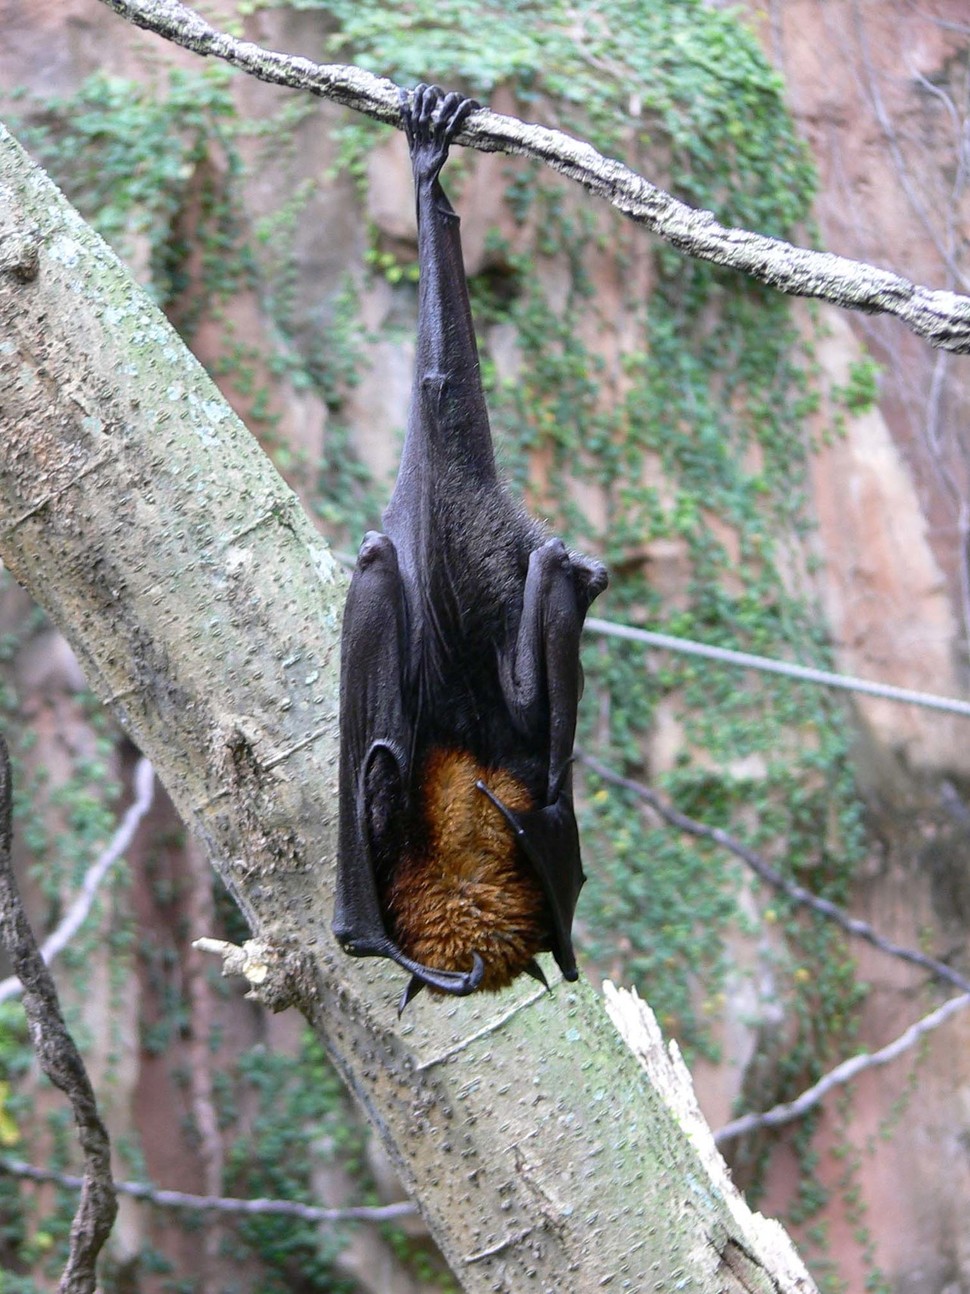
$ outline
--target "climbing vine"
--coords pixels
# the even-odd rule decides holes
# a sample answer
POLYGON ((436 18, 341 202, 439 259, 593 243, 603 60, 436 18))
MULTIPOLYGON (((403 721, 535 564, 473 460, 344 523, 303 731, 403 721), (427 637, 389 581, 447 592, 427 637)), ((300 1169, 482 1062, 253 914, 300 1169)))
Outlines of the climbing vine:
MULTIPOLYGON (((524 161, 505 167, 508 220, 491 233, 471 287, 492 414, 507 475, 572 543, 597 546, 612 567, 612 586, 598 613, 713 643, 830 667, 805 552, 809 420, 822 403, 811 349, 787 299, 716 267, 683 258, 524 161), (599 300, 590 261, 612 259, 620 285, 608 303, 599 300), (667 562, 678 578, 657 578, 667 562)), ((539 7, 511 0, 413 0, 400 8, 363 0, 288 0, 287 8, 321 12, 321 56, 354 63, 406 84, 433 78, 487 99, 499 88, 513 95, 517 111, 576 132, 727 223, 790 239, 809 220, 813 172, 785 108, 781 83, 734 14, 694 0, 608 0, 582 13, 561 1, 539 7)), ((397 336, 414 303, 413 256, 370 229, 361 265, 346 269, 312 329, 300 320, 297 275, 286 254, 312 191, 299 184, 249 231, 239 228, 240 140, 289 149, 308 108, 283 107, 276 119, 249 123, 236 112, 231 75, 216 66, 145 88, 103 76, 24 115, 19 133, 107 238, 146 267, 151 289, 190 337, 204 303, 255 284, 283 342, 270 373, 318 396, 327 410, 327 453, 317 475, 315 504, 323 525, 345 546, 377 522, 382 491, 354 448, 351 406, 375 340, 397 336), (396 303, 382 325, 364 326, 360 298, 379 279, 396 303), (196 210, 189 247, 185 211, 196 210)), ((835 902, 845 902, 863 837, 841 705, 820 691, 589 638, 580 741, 621 772, 655 781, 689 814, 744 835, 799 880, 835 902)), ((860 991, 841 935, 753 898, 733 861, 644 820, 640 806, 590 775, 581 778, 588 885, 581 904, 580 940, 599 967, 637 985, 690 1052, 715 1058, 737 944, 748 940, 785 1011, 788 1032, 764 1091, 779 1100, 816 1078, 851 1036, 860 991)), ((252 400, 258 428, 287 468, 253 355, 227 345, 219 375, 252 400)), ((366 152, 387 132, 350 119, 339 127, 333 172, 366 191, 366 152)), ((844 390, 827 392, 831 433, 875 395, 873 369, 860 365, 844 390)), ((299 1235, 273 1223, 313 1289, 324 1280, 299 1235)), ((808 1176, 798 1208, 808 1218, 821 1208, 808 1176)), ((282 1146, 286 1130, 268 1115, 259 1135, 282 1146)))

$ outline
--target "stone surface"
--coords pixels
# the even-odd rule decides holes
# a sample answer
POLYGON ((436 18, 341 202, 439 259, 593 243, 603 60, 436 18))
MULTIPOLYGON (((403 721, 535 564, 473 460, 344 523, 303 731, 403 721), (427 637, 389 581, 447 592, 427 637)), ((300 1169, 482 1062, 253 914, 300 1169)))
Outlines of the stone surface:
MULTIPOLYGON (((820 593, 840 670, 900 685, 960 696, 967 689, 968 552, 968 359, 937 355, 894 322, 825 312, 818 361, 830 379, 844 386, 853 364, 871 354, 881 363, 878 408, 846 418, 844 437, 819 449, 812 471, 820 593)), ((791 101, 822 176, 817 212, 823 246, 904 272, 932 286, 967 290, 966 81, 968 30, 966 0, 790 0, 757 6, 749 3, 767 50, 787 79, 791 101)), ((240 141, 252 168, 237 216, 254 228, 307 186, 294 229, 272 228, 259 253, 264 270, 293 256, 289 336, 280 338, 257 291, 245 292, 198 322, 195 347, 216 371, 236 347, 255 356, 256 386, 267 384, 274 363, 307 353, 332 322, 329 302, 350 283, 367 333, 400 321, 400 335, 361 341, 362 384, 348 390, 341 415, 353 429, 358 450, 381 477, 393 474, 410 381, 412 341, 387 284, 364 284, 363 257, 373 244, 408 261, 414 238, 409 174, 401 137, 389 136, 369 157, 365 188, 368 227, 351 180, 330 178, 341 111, 322 104, 296 122, 292 149, 267 156, 258 138, 240 141)), ((844 1110, 831 1101, 822 1114, 817 1177, 830 1192, 828 1257, 851 1289, 862 1289, 874 1260, 899 1294, 969 1290, 970 1012, 904 1060, 859 1079, 844 1110), (857 1186, 861 1223, 845 1203, 857 1186)), ((968 722, 873 700, 856 700, 858 773, 872 800, 873 850, 858 885, 857 912, 898 943, 931 947, 965 965, 970 906, 965 791, 970 782, 968 722)), ((15 85, 67 94, 97 67, 134 77, 163 62, 196 70, 199 61, 125 25, 95 0, 0 0, 0 102, 15 85)), ((784 1047, 786 1035, 773 977, 778 949, 762 930, 733 949, 740 973, 729 981, 722 1031, 724 1065, 698 1069, 698 1095, 709 1117, 719 1123, 745 1082, 756 1043, 784 1047)), ((619 398, 625 390, 622 356, 642 343, 623 300, 650 293, 649 240, 624 225, 622 270, 614 246, 591 238, 589 268, 596 292, 581 333, 603 358, 604 390, 619 398)), ((136 1073, 126 1061, 109 1114, 117 1131, 131 1115, 141 1122, 149 1172, 162 1185, 195 1189, 205 1166, 170 1135, 185 1116, 184 1096, 161 1059, 142 1055, 136 1073)), ((515 224, 499 204, 507 158, 480 155, 464 160, 460 193, 468 271, 488 267, 488 231, 497 228, 517 254, 534 247, 534 227, 515 224)), ((873 986, 860 1020, 859 1047, 881 1047, 940 999, 911 969, 863 948, 858 973, 873 986)), ((332 425, 322 401, 284 379, 272 386, 273 436, 302 459, 289 476, 306 494, 332 425)), ((57 643, 46 641, 24 663, 22 680, 55 771, 59 767, 51 697, 78 683, 57 643)), ((323 29, 316 13, 260 8, 246 34, 269 46, 324 58, 323 29)), ((691 572, 682 540, 647 541, 628 560, 646 564, 668 608, 678 607, 691 572)), ((297 1041, 235 999, 217 1008, 237 1048, 265 1038, 292 1049, 297 1041)), ((799 1167, 784 1133, 767 1163, 765 1213, 781 1212, 796 1193, 799 1167)), ((186 955, 180 906, 160 904, 144 885, 132 900, 165 949, 186 955)), ((654 771, 674 766, 683 733, 670 707, 659 709, 649 760, 654 771)), ((282 91, 239 77, 234 87, 245 112, 261 120, 292 100, 282 91)), ((146 969, 115 1023, 135 1049, 138 1005, 151 1011, 161 991, 146 969)), ((555 257, 535 255, 530 267, 548 289, 554 308, 566 309, 566 276, 555 257)), ((500 374, 514 378, 523 362, 515 339, 499 326, 489 340, 500 374)), ((133 1251, 146 1224, 131 1210, 118 1239, 121 1251, 133 1251)), ((230 380, 225 391, 244 417, 253 413, 253 398, 230 380)), ((584 505, 601 525, 604 507, 595 489, 576 487, 584 505)), ((166 858, 167 882, 189 884, 181 862, 166 858)), ((734 553, 738 537, 723 527, 718 538, 734 553)), ((12 625, 25 611, 10 604, 0 609, 12 625)), ((577 190, 565 198, 579 210, 591 201, 577 190)), ((737 775, 756 779, 760 767, 738 766, 737 775)), ((513 104, 499 92, 492 105, 509 112, 513 104)), ((792 570, 803 570, 805 553, 791 553, 792 570)), ((173 820, 160 810, 159 829, 174 830, 173 820)), ((231 1045, 219 1057, 231 1067, 231 1045)))

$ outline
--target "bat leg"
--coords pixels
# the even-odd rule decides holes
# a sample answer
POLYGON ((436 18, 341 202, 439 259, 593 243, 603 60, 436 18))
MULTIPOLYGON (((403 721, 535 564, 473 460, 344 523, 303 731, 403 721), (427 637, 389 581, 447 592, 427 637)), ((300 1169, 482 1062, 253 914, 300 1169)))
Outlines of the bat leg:
POLYGON ((552 805, 567 784, 575 734, 576 716, 583 680, 579 664, 579 645, 583 622, 591 601, 606 586, 606 568, 593 559, 571 555, 559 538, 551 538, 530 554, 519 627, 511 657, 501 662, 503 692, 513 715, 525 733, 534 731, 547 714, 549 754, 548 781, 545 802, 552 805))

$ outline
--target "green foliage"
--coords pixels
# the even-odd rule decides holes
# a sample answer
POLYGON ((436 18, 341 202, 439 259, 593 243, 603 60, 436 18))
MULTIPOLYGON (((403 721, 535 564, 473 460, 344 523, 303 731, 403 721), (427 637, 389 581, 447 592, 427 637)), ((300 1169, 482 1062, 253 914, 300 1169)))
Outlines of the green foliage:
POLYGON ((220 201, 210 171, 215 157, 231 171, 236 162, 226 133, 235 112, 229 90, 230 74, 225 67, 215 63, 196 74, 172 70, 165 90, 100 73, 88 78, 76 93, 31 105, 14 127, 24 145, 37 157, 95 228, 133 265, 141 263, 140 244, 148 240, 150 288, 161 305, 171 301, 186 284, 184 265, 189 249, 179 238, 178 221, 194 195, 198 200, 202 225, 211 227, 207 271, 230 289, 240 268, 231 252, 234 240, 230 207, 220 201))
MULTIPOLYGON (((657 242, 651 246, 648 301, 627 286, 609 307, 595 298, 591 258, 607 249, 627 285, 643 280, 622 272, 642 252, 646 235, 583 200, 536 166, 509 165, 506 199, 515 221, 535 234, 528 257, 492 237, 487 268, 471 285, 493 418, 508 476, 526 491, 537 459, 547 471, 540 495, 552 525, 578 544, 597 545, 612 566, 612 585, 599 613, 707 642, 831 666, 818 609, 789 568, 807 533, 807 418, 820 406, 814 369, 783 297, 657 242), (607 308, 622 316, 625 343, 613 368, 596 353, 590 321, 613 327, 607 308), (665 596, 652 576, 653 546, 663 542, 687 577, 675 596, 665 596), (513 329, 522 364, 506 379, 488 344, 491 325, 513 329), (608 520, 599 534, 575 501, 578 479, 600 491, 608 520), (565 275, 568 289, 554 305, 543 285, 565 275)), ((791 239, 808 218, 814 174, 785 107, 781 82, 734 13, 694 0, 605 0, 593 9, 507 0, 412 0, 398 7, 358 0, 287 0, 287 7, 320 11, 327 54, 408 83, 435 78, 486 99, 499 86, 511 89, 522 115, 554 120, 728 223, 791 239)), ((746 675, 605 640, 589 644, 580 740, 629 777, 651 777, 689 814, 742 835, 803 884, 839 903, 846 900, 862 833, 841 706, 819 689, 746 675), (660 771, 644 766, 649 739, 662 723, 679 730, 679 754, 660 771)), ((717 1054, 711 1024, 721 1006, 729 935, 747 928, 738 911, 739 872, 723 854, 655 827, 636 802, 587 774, 583 830, 589 879, 581 910, 586 949, 605 969, 633 981, 690 1050, 717 1054)), ((174 78, 160 97, 102 78, 70 100, 57 101, 32 141, 58 178, 111 238, 148 234, 156 295, 169 301, 181 288, 180 215, 213 153, 231 158, 235 121, 224 75, 210 68, 203 77, 174 78)), ((351 449, 347 402, 365 372, 366 336, 352 274, 336 288, 312 343, 298 337, 291 313, 295 282, 280 251, 278 281, 266 295, 278 326, 302 356, 286 377, 312 386, 328 409, 326 457, 318 481, 318 511, 330 532, 353 543, 378 517, 382 493, 351 449)), ((333 1075, 316 1056, 314 1077, 261 1051, 246 1061, 242 1080, 261 1107, 252 1135, 231 1153, 234 1191, 306 1197, 310 1182, 312 1129, 347 1149, 333 1075)), ((851 1033, 860 990, 841 936, 814 920, 781 915, 784 950, 774 971, 799 1026, 776 1075, 779 1100, 816 1078, 851 1033)), ((285 1219, 247 1222, 245 1242, 269 1258, 280 1290, 295 1271, 308 1288, 333 1288, 329 1251, 319 1249, 317 1230, 285 1219)), ((200 231, 206 263, 230 292, 250 263, 237 245, 225 189, 213 184, 200 231)), ((366 269, 391 285, 403 310, 384 327, 390 334, 413 304, 413 268, 398 252, 374 244, 366 269)), ((384 135, 370 124, 350 120, 340 131, 338 162, 363 186, 365 151, 384 135)), ((309 194, 301 187, 257 228, 263 247, 285 248, 309 194)), ((862 412, 877 395, 875 366, 859 363, 835 398, 848 413, 862 412)), ((825 1204, 809 1176, 795 1209, 804 1221, 825 1204)), ((227 1127, 243 1093, 223 1075, 219 1085, 227 1127)), ((812 1155, 810 1123, 801 1131, 805 1163, 812 1155)), ((239 355, 236 382, 245 386, 248 357, 239 355)))
POLYGON ((832 395, 834 399, 841 399, 849 413, 858 415, 866 412, 876 404, 878 397, 878 381, 880 369, 876 362, 867 357, 856 361, 850 367, 849 378, 844 388, 833 388, 832 395))
MULTIPOLYGON (((315 1200, 313 1173, 335 1158, 349 1175, 362 1175, 363 1145, 359 1128, 348 1119, 343 1086, 313 1036, 307 1031, 300 1056, 295 1059, 258 1046, 239 1059, 238 1076, 227 1115, 235 1119, 236 1104, 257 1105, 251 1125, 240 1135, 227 1154, 226 1181, 228 1193, 246 1198, 294 1199, 309 1202, 315 1200)), ((298 1271, 301 1290, 333 1294, 352 1288, 335 1277, 332 1263, 346 1232, 326 1233, 316 1224, 263 1214, 243 1219, 236 1229, 241 1247, 239 1261, 258 1261, 265 1270, 259 1285, 268 1294, 284 1294, 292 1288, 293 1274, 298 1271)), ((220 1096, 223 1106, 229 1094, 226 1083, 220 1096)))
POLYGON ((345 404, 351 391, 367 377, 364 343, 365 335, 359 320, 357 295, 353 281, 348 277, 331 303, 330 316, 312 343, 307 360, 307 372, 325 401, 329 414, 324 455, 317 474, 317 512, 331 536, 355 546, 366 529, 372 526, 382 507, 381 491, 376 487, 369 470, 362 462, 352 439, 352 431, 344 415, 345 404))
MULTIPOLYGON (((35 1282, 27 1277, 20 1276, 9 1270, 0 1270, 0 1294, 45 1294, 35 1282)), ((6 1189, 6 1183, 0 1179, 0 1217, 4 1217, 4 1193, 6 1189)))

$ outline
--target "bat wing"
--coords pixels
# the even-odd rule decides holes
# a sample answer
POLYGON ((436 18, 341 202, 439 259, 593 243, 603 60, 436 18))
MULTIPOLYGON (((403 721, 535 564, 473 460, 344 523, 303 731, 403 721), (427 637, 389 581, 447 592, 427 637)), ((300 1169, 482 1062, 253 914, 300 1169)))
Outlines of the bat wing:
POLYGON ((553 804, 541 809, 522 813, 510 809, 480 781, 477 786, 497 807, 509 823, 521 848, 533 869, 548 903, 551 950, 565 978, 573 982, 579 977, 571 939, 572 924, 579 893, 585 879, 581 864, 578 832, 571 796, 564 790, 553 804))
POLYGON ((577 901, 584 879, 571 788, 571 764, 581 680, 579 661, 579 641, 587 608, 606 584, 606 569, 598 562, 570 554, 560 540, 553 537, 532 552, 524 588, 522 612, 514 645, 500 665, 503 691, 512 719, 532 747, 542 750, 546 773, 546 790, 539 807, 531 812, 513 812, 480 784, 509 822, 542 887, 548 905, 552 951, 566 979, 578 978, 570 931, 577 901))
POLYGON ((471 993, 480 985, 484 969, 481 958, 474 954, 472 970, 465 972, 446 971, 420 965, 401 951, 389 934, 380 898, 381 864, 392 864, 400 855, 410 787, 410 764, 415 717, 406 703, 406 614, 404 590, 395 548, 388 536, 370 532, 362 543, 344 614, 341 663, 340 827, 334 933, 344 950, 353 955, 390 957, 423 982, 455 995, 471 993))

